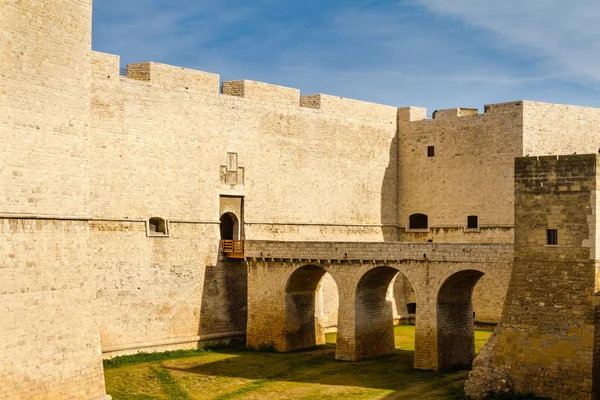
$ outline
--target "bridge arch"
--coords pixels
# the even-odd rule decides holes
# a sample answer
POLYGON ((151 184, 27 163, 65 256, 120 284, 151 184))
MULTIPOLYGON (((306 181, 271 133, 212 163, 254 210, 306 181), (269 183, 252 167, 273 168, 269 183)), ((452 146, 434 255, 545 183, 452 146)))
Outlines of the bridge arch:
POLYGON ((485 272, 475 269, 464 269, 453 273, 444 280, 437 293, 437 316, 436 320, 437 330, 437 369, 443 369, 461 366, 470 366, 475 358, 474 331, 474 324, 472 294, 475 286, 485 272))
MULTIPOLYGON (((316 296, 319 286, 327 272, 323 267, 316 265, 304 265, 294 270, 289 277, 286 284, 284 293, 285 299, 285 351, 291 351, 300 349, 309 348, 319 345, 325 344, 325 334, 324 327, 318 315, 316 296)), ((338 287, 334 277, 332 280, 335 286, 335 291, 338 292, 338 287)))
POLYGON ((406 279, 406 275, 397 269, 389 266, 378 266, 365 272, 358 281, 355 292, 355 335, 356 359, 395 353, 394 334, 394 318, 392 301, 387 295, 391 283, 398 274, 402 274, 406 279))

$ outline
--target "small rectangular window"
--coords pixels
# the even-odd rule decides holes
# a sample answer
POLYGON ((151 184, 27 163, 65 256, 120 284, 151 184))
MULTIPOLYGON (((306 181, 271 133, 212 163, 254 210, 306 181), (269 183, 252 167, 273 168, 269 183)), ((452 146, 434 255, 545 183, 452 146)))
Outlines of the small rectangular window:
POLYGON ((558 245, 558 233, 557 229, 547 229, 547 245, 558 245))
POLYGON ((148 222, 148 236, 168 236, 167 222, 165 219, 158 217, 151 217, 148 222))
POLYGON ((434 146, 428 146, 427 149, 427 156, 429 157, 433 157, 435 155, 435 151, 434 146))
POLYGON ((467 228, 470 229, 478 229, 478 216, 468 216, 467 219, 467 228))

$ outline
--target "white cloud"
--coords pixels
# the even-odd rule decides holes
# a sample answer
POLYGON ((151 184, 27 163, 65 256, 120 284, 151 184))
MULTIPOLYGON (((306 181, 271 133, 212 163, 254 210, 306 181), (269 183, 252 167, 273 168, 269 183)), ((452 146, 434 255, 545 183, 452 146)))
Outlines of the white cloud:
POLYGON ((591 1, 574 0, 575 4, 567 10, 563 0, 507 0, 491 2, 487 0, 413 0, 401 2, 325 2, 310 0, 293 5, 267 0, 248 2, 241 0, 182 0, 175 2, 168 0, 105 0, 96 2, 94 48, 119 54, 124 62, 157 61, 219 73, 224 80, 251 79, 300 88, 304 94, 319 92, 400 106, 411 105, 426 106, 431 109, 454 107, 480 107, 488 103, 525 99, 600 106, 597 90, 600 73, 596 68, 600 59, 600 15, 591 1))
POLYGON ((535 57, 542 67, 555 74, 566 75, 595 84, 600 80, 600 3, 596 0, 513 0, 491 1, 487 0, 413 0, 417 3, 436 13, 456 18, 463 22, 483 29, 493 33, 489 40, 491 46, 496 46, 508 52, 516 52, 529 53, 529 57, 535 57))

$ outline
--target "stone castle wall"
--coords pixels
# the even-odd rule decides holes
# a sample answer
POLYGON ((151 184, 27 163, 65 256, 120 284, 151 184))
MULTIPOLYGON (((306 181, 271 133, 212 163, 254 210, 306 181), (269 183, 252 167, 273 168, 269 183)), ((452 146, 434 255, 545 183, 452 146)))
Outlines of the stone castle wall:
MULTIPOLYGON (((378 241, 395 237, 396 108, 325 96, 311 96, 306 107, 302 106, 299 91, 258 82, 238 81, 225 83, 221 95, 217 75, 152 63, 129 65, 127 78, 118 76, 118 57, 94 52, 92 95, 92 137, 90 149, 90 212, 95 219, 90 228, 91 240, 97 244, 94 254, 95 269, 99 271, 98 305, 103 347, 111 349, 137 346, 178 338, 245 330, 245 295, 241 285, 226 305, 220 290, 210 302, 204 292, 228 280, 243 283, 238 273, 243 267, 229 269, 231 274, 222 275, 218 259, 219 227, 219 197, 223 195, 244 196, 244 236, 252 239, 378 241), (145 221, 155 215, 169 220, 169 238, 146 237, 145 221), (232 185, 222 179, 221 172, 229 154, 235 154, 244 179, 232 185), (220 273, 206 276, 206 268, 220 273)), ((337 318, 332 307, 324 311, 332 322, 337 318)), ((324 280, 322 294, 331 298, 328 282, 324 280)))
POLYGON ((236 82, 225 83, 221 95, 217 75, 150 63, 150 80, 141 80, 140 65, 129 66, 129 79, 116 76, 118 57, 96 53, 92 92, 92 112, 93 136, 90 152, 91 176, 91 214, 103 218, 146 218, 157 214, 166 218, 202 222, 219 220, 219 195, 244 195, 246 235, 258 239, 327 237, 333 240, 380 240, 395 233, 396 210, 396 108, 337 98, 302 108, 298 90, 255 82, 246 82, 245 90, 233 91, 236 82), (228 152, 237 154, 238 166, 243 169, 244 181, 236 185, 223 184, 220 178, 221 166, 226 164, 228 152))
MULTIPOLYGON (((487 106, 485 114, 477 114, 477 111, 460 109, 442 110, 435 112, 432 119, 424 119, 425 111, 421 109, 421 119, 406 119, 400 123, 399 169, 399 224, 403 230, 401 237, 402 241, 467 242, 512 242, 512 182, 513 158, 522 155, 523 131, 523 110, 521 102, 487 106), (426 232, 409 231, 409 216, 416 213, 428 214, 430 230, 426 232), (471 231, 466 230, 468 215, 479 216, 479 229, 471 231), (428 149, 433 146, 434 156, 428 156, 428 149)), ((409 114, 416 113, 413 108, 409 114)))
POLYGON ((598 128, 600 124, 600 109, 580 106, 542 103, 529 101, 523 101, 523 124, 525 132, 523 147, 523 155, 536 155, 540 156, 562 154, 568 155, 577 154, 589 154, 598 153, 600 146, 598 128))
POLYGON ((0 353, 0 399, 65 398, 80 398, 93 399, 105 395, 99 333, 94 318, 93 300, 95 295, 89 273, 90 267, 87 263, 87 229, 85 221, 36 220, 28 219, 0 219, 0 248, 2 252, 0 288, 2 323, 0 330, 2 349, 0 353))
POLYGON ((401 241, 468 242, 513 242, 513 161, 515 157, 527 155, 574 154, 597 153, 600 146, 600 110, 594 108, 526 101, 487 105, 483 114, 471 109, 452 109, 435 111, 430 119, 426 119, 426 110, 412 107, 399 110, 399 147, 398 220, 401 241), (428 214, 430 229, 425 232, 408 229, 409 216, 415 213, 428 214), (476 230, 466 229, 468 215, 478 216, 480 228, 476 230), (429 146, 434 147, 434 156, 428 156, 429 146))

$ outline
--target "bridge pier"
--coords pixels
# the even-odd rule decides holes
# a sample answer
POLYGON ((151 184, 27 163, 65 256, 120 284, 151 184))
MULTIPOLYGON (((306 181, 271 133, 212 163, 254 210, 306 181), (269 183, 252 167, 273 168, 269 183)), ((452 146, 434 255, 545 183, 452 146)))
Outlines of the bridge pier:
POLYGON ((356 286, 355 313, 355 325, 356 359, 373 357, 395 353, 393 322, 393 309, 391 301, 387 297, 388 289, 392 280, 398 273, 397 269, 386 266, 380 266, 369 270, 362 277, 356 286))
POLYGON ((353 291, 343 290, 339 290, 339 297, 338 321, 337 334, 335 359, 346 361, 353 361, 357 360, 356 352, 355 329, 355 314, 354 301, 355 297, 353 291))
POLYGON ((414 369, 431 370, 436 370, 438 366, 437 361, 437 334, 436 311, 436 299, 429 296, 420 295, 416 298, 418 306, 416 312, 414 369))
POLYGON ((246 342, 247 347, 256 349, 267 348, 272 348, 277 351, 286 351, 285 335, 286 325, 284 291, 288 275, 279 272, 282 268, 274 262, 263 260, 256 260, 248 263, 248 312, 246 342))

